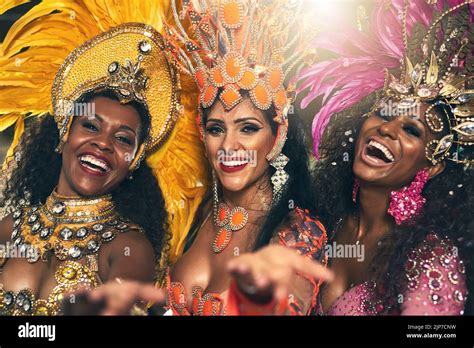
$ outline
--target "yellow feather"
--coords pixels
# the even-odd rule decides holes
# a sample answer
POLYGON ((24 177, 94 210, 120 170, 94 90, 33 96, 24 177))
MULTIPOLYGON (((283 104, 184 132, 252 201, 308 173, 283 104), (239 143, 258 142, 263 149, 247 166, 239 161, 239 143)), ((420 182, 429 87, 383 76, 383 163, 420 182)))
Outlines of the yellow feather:
MULTIPOLYGON (((8 2, 1 4, 0 5, 0 15, 4 14, 4 13, 10 9, 25 3, 29 2, 31 0, 8 0, 8 2)), ((3 0, 5 1, 7 0, 3 0)))
MULTIPOLYGON (((117 25, 128 22, 142 22, 150 25, 162 32, 164 21, 172 22, 170 3, 166 0, 43 0, 13 24, 0 47, 0 131, 16 124, 14 139, 8 153, 12 156, 14 147, 18 142, 24 130, 24 115, 32 113, 34 118, 51 110, 51 88, 55 75, 66 57, 71 51, 92 37, 117 25)), ((147 161, 158 180, 163 192, 169 217, 172 235, 170 255, 163 259, 163 266, 167 261, 174 262, 182 252, 185 239, 208 185, 208 171, 203 146, 196 127, 197 89, 191 79, 182 77, 182 101, 185 111, 180 117, 173 132, 164 146, 148 156, 147 161)), ((8 5, 0 5, 0 13, 27 1, 9 0, 8 5)))

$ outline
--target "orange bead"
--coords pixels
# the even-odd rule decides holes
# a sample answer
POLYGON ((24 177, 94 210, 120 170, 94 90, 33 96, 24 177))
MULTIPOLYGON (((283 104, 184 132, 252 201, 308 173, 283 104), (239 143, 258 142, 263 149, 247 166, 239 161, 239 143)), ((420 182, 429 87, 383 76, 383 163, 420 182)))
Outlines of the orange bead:
POLYGON ((223 5, 222 12, 223 21, 225 26, 229 28, 234 28, 234 29, 239 27, 242 20, 241 15, 240 3, 233 1, 227 3, 223 5))
POLYGON ((245 218, 243 213, 239 211, 233 214, 231 218, 231 221, 233 225, 239 225, 243 223, 245 218))
POLYGON ((229 78, 234 79, 241 73, 241 68, 240 61, 237 59, 233 57, 229 57, 227 58, 225 66, 226 72, 229 77, 229 78))
POLYGON ((230 110, 242 100, 242 97, 238 90, 234 86, 230 85, 227 85, 220 95, 220 98, 223 103, 226 110, 230 110))

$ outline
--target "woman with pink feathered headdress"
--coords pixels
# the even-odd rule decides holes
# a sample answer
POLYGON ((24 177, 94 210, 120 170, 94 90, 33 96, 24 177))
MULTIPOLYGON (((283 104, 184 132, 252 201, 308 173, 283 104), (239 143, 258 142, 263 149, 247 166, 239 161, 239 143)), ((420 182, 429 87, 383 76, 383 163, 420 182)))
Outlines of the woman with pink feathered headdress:
POLYGON ((474 205, 473 155, 474 135, 474 59, 473 1, 395 0, 391 1, 376 1, 368 30, 347 29, 321 36, 313 42, 313 47, 334 52, 339 58, 317 63, 300 73, 300 92, 309 91, 302 101, 302 108, 322 99, 322 106, 313 122, 314 153, 318 159, 315 170, 317 205, 321 219, 333 233, 326 249, 330 267, 336 275, 334 282, 321 287, 318 314, 339 315, 367 315, 390 314, 415 315, 460 315, 473 312, 474 303, 470 294, 474 293, 474 223, 472 216, 474 205))

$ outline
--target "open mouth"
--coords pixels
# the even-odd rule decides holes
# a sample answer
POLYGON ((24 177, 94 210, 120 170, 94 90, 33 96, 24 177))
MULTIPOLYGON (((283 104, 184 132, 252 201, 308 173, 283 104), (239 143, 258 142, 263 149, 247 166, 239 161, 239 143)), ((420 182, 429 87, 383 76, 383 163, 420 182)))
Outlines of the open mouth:
POLYGON ((385 163, 391 163, 395 160, 394 156, 390 150, 384 145, 374 140, 370 140, 370 141, 367 145, 366 151, 367 155, 371 157, 382 161, 385 163))
POLYGON ((107 173, 111 170, 110 164, 106 161, 95 156, 90 154, 84 154, 80 156, 79 157, 79 161, 81 165, 89 171, 93 173, 97 173, 98 174, 103 175, 107 173))
POLYGON ((221 162, 222 164, 223 165, 227 167, 235 167, 244 165, 248 163, 250 161, 246 160, 225 160, 221 162))
POLYGON ((249 160, 237 159, 226 159, 219 163, 220 167, 224 172, 229 173, 233 173, 241 170, 245 168, 249 162, 249 160))

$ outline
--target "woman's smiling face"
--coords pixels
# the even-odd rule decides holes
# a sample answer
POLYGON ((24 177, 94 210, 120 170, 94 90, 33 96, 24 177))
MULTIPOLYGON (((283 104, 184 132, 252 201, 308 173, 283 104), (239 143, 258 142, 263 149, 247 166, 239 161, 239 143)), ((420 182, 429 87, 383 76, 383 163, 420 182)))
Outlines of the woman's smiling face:
MULTIPOLYGON (((435 137, 426 123, 425 113, 429 105, 421 103, 415 108, 416 112, 397 116, 385 115, 379 111, 369 117, 362 126, 356 145, 353 169, 355 176, 361 180, 378 186, 398 189, 411 181, 419 170, 429 167, 429 162, 426 157, 425 150, 427 143, 435 137)), ((443 166, 430 169, 430 177, 440 172, 443 166)))
POLYGON ((66 187, 68 192, 84 196, 89 196, 110 193, 128 176, 130 163, 137 151, 141 124, 140 115, 134 107, 106 97, 98 96, 89 101, 95 105, 95 115, 80 115, 75 118, 72 124, 68 140, 64 145, 62 157, 63 162, 58 189, 66 187))
POLYGON ((263 112, 254 106, 249 97, 245 99, 230 111, 225 111, 220 102, 215 103, 208 115, 205 125, 204 139, 207 151, 207 155, 211 165, 224 189, 235 192, 245 189, 251 186, 268 173, 269 165, 265 157, 270 151, 275 140, 271 125, 263 112))

